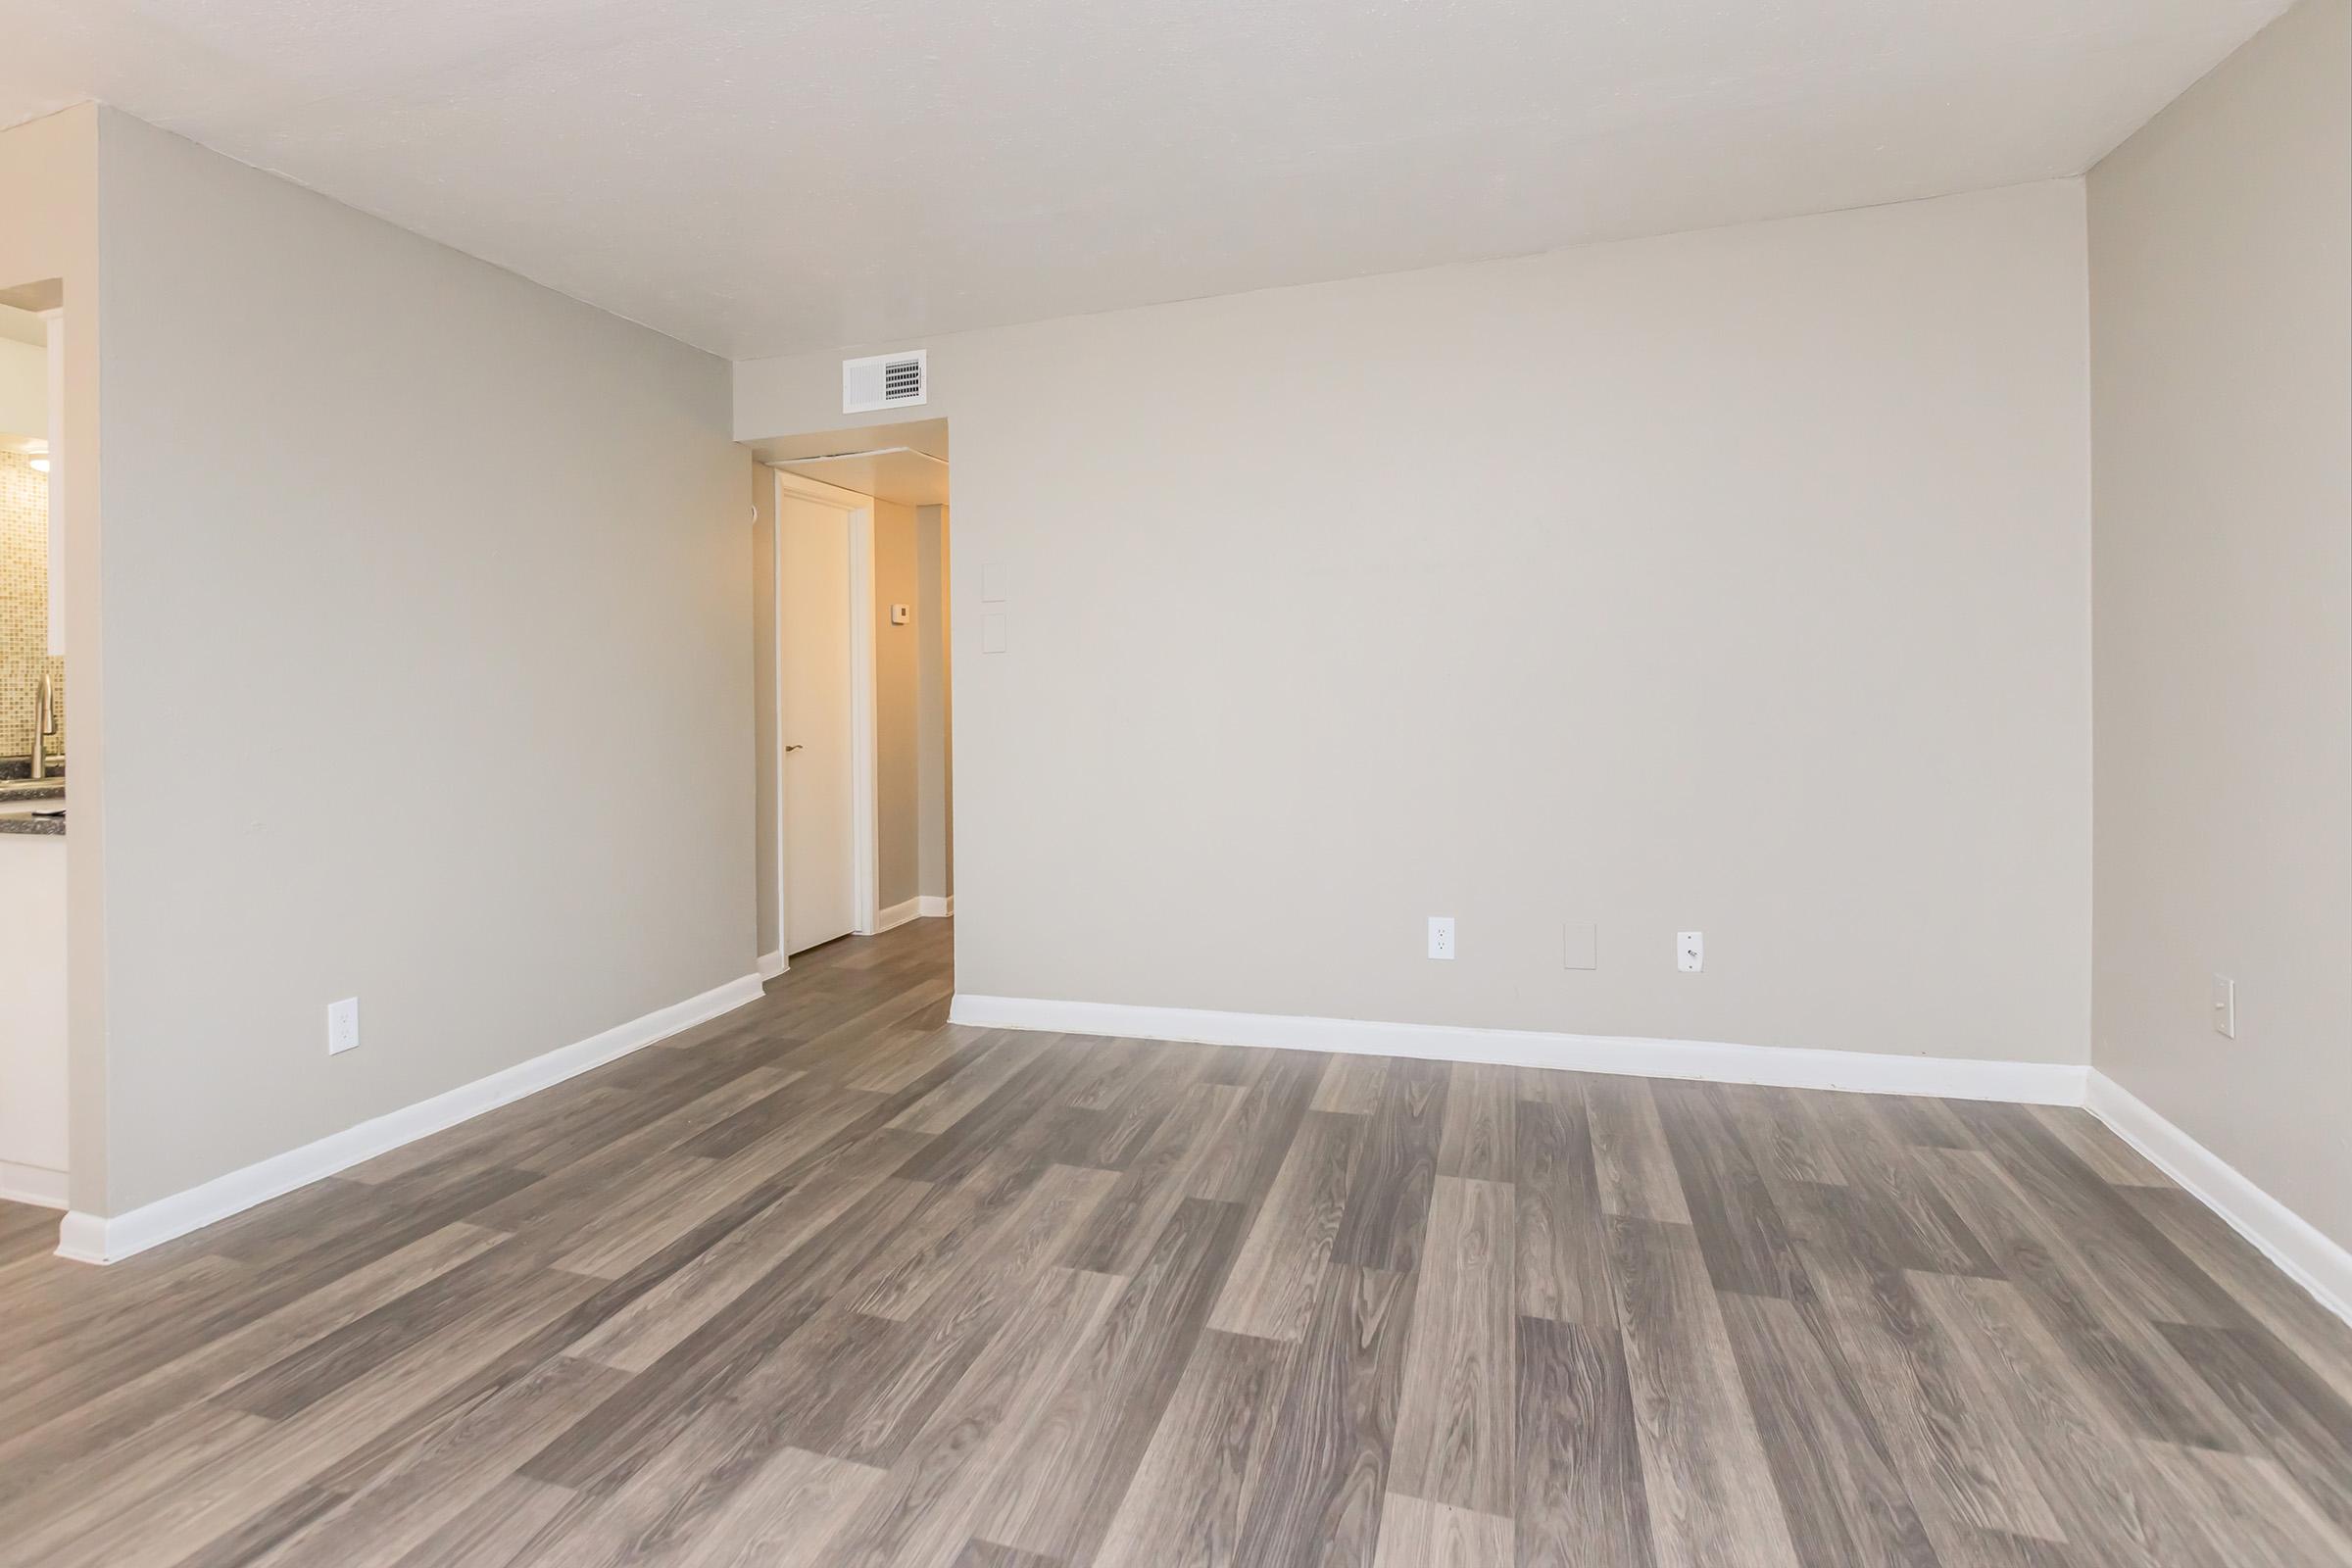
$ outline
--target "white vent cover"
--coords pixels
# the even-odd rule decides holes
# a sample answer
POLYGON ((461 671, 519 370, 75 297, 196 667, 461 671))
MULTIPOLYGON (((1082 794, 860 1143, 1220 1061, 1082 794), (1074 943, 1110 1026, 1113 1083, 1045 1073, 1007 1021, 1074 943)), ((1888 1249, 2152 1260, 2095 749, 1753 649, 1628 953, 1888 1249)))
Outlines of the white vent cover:
POLYGON ((843 361, 843 413, 858 413, 924 404, 927 400, 927 350, 843 361))

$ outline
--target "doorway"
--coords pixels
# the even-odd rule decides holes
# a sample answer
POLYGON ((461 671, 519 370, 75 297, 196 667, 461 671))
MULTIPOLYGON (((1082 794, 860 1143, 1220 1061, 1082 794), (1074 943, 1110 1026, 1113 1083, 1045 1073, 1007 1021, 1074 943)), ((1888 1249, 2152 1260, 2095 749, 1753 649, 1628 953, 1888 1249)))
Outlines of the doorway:
POLYGON ((874 935, 910 920, 954 913, 947 466, 944 420, 873 431, 828 432, 760 443, 753 450, 770 470, 755 523, 760 938, 761 972, 771 978, 790 967, 791 956, 852 934, 874 935))

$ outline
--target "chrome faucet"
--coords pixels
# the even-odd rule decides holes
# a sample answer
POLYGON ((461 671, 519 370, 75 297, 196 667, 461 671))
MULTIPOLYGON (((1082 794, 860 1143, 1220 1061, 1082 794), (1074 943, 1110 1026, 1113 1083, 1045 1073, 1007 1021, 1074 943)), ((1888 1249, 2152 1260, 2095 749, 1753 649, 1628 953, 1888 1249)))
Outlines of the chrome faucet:
POLYGON ((36 689, 32 743, 28 773, 30 780, 45 780, 49 775, 49 761, 45 738, 57 732, 53 676, 44 670, 39 677, 36 689))

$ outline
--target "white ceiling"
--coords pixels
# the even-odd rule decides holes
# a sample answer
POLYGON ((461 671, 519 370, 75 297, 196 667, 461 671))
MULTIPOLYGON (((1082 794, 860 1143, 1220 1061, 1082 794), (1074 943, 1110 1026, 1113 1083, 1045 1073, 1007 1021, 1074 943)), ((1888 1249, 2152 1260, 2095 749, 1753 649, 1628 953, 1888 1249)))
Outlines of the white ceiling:
POLYGON ((94 97, 571 294, 733 358, 850 344, 1943 193, 2080 172, 2278 12, 2282 0, 983 0, 923 4, 837 0, 0 0, 0 125, 94 97))

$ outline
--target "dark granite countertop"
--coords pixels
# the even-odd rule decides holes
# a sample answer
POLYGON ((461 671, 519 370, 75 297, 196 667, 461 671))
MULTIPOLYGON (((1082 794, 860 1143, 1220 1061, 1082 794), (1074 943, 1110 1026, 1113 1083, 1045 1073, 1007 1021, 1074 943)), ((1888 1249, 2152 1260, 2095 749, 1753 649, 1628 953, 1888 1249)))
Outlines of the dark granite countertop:
MULTIPOLYGON (((41 781, 30 780, 27 760, 19 759, 0 763, 0 808, 25 802, 56 801, 62 808, 67 783, 60 769, 41 781)), ((63 836, 67 828, 64 814, 44 815, 9 810, 0 812, 0 835, 30 836, 63 836)))

